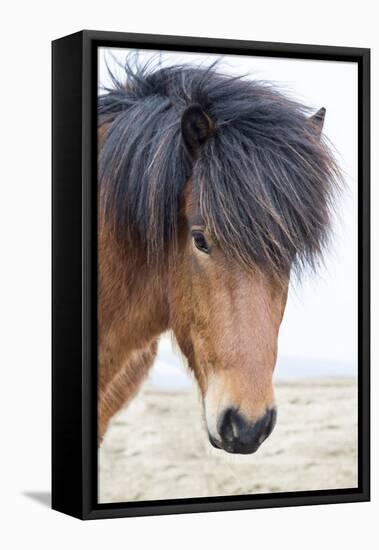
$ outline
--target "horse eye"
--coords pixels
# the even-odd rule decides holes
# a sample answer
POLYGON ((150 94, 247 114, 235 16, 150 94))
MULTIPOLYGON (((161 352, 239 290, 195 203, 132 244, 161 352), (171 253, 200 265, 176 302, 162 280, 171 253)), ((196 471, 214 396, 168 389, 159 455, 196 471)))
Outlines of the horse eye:
POLYGON ((194 241, 194 243, 197 249, 207 254, 210 254, 210 250, 206 240, 203 233, 198 231, 194 231, 193 233, 192 231, 192 237, 194 241))

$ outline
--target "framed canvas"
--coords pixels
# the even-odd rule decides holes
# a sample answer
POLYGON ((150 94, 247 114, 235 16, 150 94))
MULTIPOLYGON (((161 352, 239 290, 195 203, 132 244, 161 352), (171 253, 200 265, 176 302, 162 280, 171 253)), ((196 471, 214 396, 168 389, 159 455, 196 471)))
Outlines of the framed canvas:
POLYGON ((52 401, 52 508, 83 519, 365 501, 370 496, 369 246, 369 95, 370 53, 368 49, 85 31, 53 41, 53 374, 52 401))

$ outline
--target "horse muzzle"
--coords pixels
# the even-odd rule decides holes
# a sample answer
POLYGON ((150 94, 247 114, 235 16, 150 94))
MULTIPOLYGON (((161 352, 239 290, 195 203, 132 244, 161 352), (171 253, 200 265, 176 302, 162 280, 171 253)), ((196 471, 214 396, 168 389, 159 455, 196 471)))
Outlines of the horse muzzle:
POLYGON ((232 407, 223 410, 218 419, 217 424, 217 435, 208 433, 209 439, 212 445, 218 449, 222 449, 229 453, 246 454, 254 453, 273 431, 276 421, 277 413, 276 408, 270 408, 263 416, 253 423, 247 421, 241 413, 232 407))

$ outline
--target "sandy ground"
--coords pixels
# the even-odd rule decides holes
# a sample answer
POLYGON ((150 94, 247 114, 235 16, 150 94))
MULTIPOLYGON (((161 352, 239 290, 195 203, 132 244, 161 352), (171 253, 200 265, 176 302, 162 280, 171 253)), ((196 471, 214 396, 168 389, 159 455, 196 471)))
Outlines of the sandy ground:
POLYGON ((278 406, 278 420, 274 432, 256 453, 248 456, 232 455, 212 448, 207 438, 202 418, 202 410, 196 390, 162 391, 147 383, 128 407, 122 410, 112 419, 99 453, 99 503, 113 502, 227 495, 357 487, 357 388, 355 379, 314 379, 276 384, 276 395, 278 406))

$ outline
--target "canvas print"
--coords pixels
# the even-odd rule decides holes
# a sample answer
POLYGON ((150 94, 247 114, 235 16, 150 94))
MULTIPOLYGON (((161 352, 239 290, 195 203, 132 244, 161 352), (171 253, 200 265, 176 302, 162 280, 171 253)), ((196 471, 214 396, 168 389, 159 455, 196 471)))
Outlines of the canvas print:
POLYGON ((182 52, 98 47, 98 171, 97 175, 98 357, 98 504, 354 488, 358 486, 357 437, 357 76, 357 63, 182 52))

